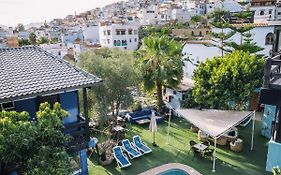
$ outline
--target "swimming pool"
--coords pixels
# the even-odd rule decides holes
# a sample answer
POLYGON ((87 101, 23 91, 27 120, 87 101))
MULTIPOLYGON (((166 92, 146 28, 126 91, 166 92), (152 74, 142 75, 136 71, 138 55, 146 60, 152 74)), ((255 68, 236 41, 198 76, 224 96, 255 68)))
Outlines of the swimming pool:
POLYGON ((169 170, 168 170, 158 174, 156 175, 189 175, 186 171, 179 169, 171 169, 169 170))
POLYGON ((146 171, 139 174, 137 175, 203 175, 191 167, 190 166, 178 163, 169 163, 151 169, 146 171))

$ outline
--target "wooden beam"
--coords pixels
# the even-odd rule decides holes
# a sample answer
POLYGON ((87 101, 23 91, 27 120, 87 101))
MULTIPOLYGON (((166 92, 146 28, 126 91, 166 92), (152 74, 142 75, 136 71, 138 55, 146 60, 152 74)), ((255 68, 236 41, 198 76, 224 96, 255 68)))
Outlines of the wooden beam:
POLYGON ((85 125, 85 129, 86 141, 89 142, 90 140, 90 136, 89 123, 88 108, 88 101, 87 92, 87 88, 83 88, 83 101, 84 115, 86 124, 85 125))
POLYGON ((263 87, 268 88, 269 88, 270 81, 271 77, 271 71, 272 61, 271 59, 267 59, 265 64, 264 71, 263 83, 263 87))

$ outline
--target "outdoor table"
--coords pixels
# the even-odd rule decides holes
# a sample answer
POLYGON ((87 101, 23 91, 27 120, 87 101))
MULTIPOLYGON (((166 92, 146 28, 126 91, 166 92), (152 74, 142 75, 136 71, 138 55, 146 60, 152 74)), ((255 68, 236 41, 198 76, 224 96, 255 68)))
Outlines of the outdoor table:
POLYGON ((113 126, 113 130, 117 132, 122 131, 126 128, 121 127, 123 126, 118 125, 114 127, 113 126))
POLYGON ((136 121, 138 124, 142 124, 149 123, 151 121, 148 119, 144 119, 136 121))
POLYGON ((200 151, 202 152, 203 151, 207 149, 209 147, 201 143, 198 143, 192 146, 194 147, 200 151))

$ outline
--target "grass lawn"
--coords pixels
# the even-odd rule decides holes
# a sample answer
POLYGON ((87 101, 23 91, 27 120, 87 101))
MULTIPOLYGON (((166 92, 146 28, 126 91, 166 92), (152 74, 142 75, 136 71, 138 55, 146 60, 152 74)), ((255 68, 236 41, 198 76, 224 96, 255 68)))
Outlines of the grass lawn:
POLYGON ((192 133, 188 128, 190 128, 190 124, 183 119, 181 119, 176 117, 171 120, 171 127, 170 131, 169 144, 166 144, 167 132, 167 121, 158 125, 158 130, 156 138, 159 147, 155 148, 151 146, 152 140, 152 135, 148 129, 148 125, 140 126, 136 124, 127 124, 127 130, 126 137, 131 140, 132 136, 138 134, 142 137, 143 141, 147 143, 153 150, 152 154, 145 155, 137 159, 131 160, 132 166, 122 170, 118 168, 115 161, 111 165, 103 167, 97 164, 98 158, 96 154, 88 161, 89 165, 89 173, 92 175, 134 175, 158 166, 168 163, 180 163, 188 165, 196 169, 204 175, 236 175, 240 174, 247 175, 263 175, 272 174, 265 171, 267 148, 267 144, 268 140, 260 136, 261 122, 256 120, 254 150, 250 152, 251 124, 250 124, 245 128, 239 128, 239 135, 244 141, 244 150, 240 153, 235 153, 229 150, 228 146, 219 146, 217 150, 217 161, 216 172, 212 174, 212 160, 193 158, 193 152, 188 153, 189 149, 189 141, 193 140, 197 141, 197 137, 196 133, 192 133))

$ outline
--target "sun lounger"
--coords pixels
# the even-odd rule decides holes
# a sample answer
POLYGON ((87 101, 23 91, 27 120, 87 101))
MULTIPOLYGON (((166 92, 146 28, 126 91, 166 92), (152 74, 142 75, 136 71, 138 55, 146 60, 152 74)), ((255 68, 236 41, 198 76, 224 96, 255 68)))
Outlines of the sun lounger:
POLYGON ((138 151, 138 150, 134 148, 128 139, 124 139, 123 141, 122 139, 122 146, 123 148, 128 154, 131 159, 139 157, 143 154, 142 153, 138 151))
POLYGON ((152 152, 152 150, 144 143, 142 141, 140 137, 140 136, 137 135, 133 137, 133 143, 136 148, 144 154, 147 154, 152 152))
POLYGON ((113 153, 114 157, 117 162, 118 166, 121 168, 125 168, 130 166, 131 164, 128 159, 127 156, 124 155, 122 151, 122 148, 119 146, 115 146, 113 149, 113 153))

